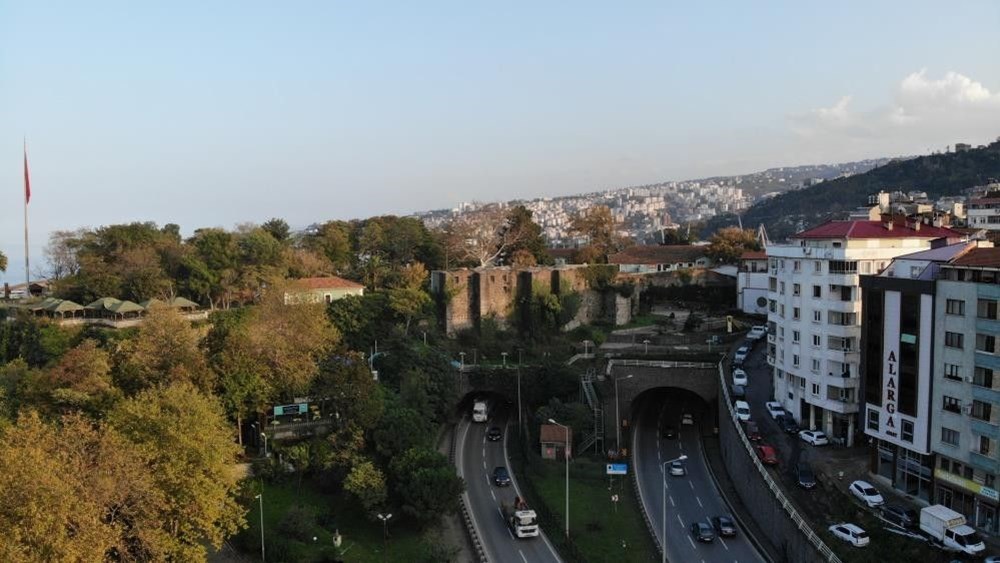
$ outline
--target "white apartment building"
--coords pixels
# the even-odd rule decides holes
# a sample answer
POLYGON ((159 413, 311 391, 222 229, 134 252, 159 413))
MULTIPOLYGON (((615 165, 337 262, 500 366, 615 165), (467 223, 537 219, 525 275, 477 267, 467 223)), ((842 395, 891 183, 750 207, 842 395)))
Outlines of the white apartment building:
POLYGON ((853 445, 859 407, 861 316, 861 297, 859 276, 879 274, 895 257, 930 248, 933 240, 943 239, 941 244, 959 241, 960 234, 950 229, 906 222, 898 217, 895 223, 869 220, 831 221, 794 235, 787 244, 767 245, 768 269, 768 363, 773 366, 773 396, 804 427, 819 429, 848 446, 853 445))
POLYGON ((737 307, 745 313, 749 314, 768 315, 768 263, 766 253, 762 251, 746 251, 740 256, 737 277, 737 307))
POLYGON ((1000 198, 993 195, 985 197, 970 200, 966 209, 968 226, 973 228, 991 230, 1000 230, 1000 198))

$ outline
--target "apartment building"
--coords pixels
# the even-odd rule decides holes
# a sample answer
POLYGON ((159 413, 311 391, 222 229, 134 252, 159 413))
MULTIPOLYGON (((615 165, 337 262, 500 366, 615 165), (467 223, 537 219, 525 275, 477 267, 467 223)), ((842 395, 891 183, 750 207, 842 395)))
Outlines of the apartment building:
POLYGON ((762 251, 746 251, 740 256, 737 275, 737 307, 745 313, 750 314, 766 315, 768 310, 768 263, 766 253, 762 251))
POLYGON ((1000 469, 1000 357, 998 308, 1000 304, 1000 248, 977 248, 942 266, 937 285, 935 330, 938 337, 934 345, 934 375, 932 396, 931 449, 937 455, 934 500, 966 515, 972 524, 990 534, 1000 534, 1000 485, 997 480, 1000 469))
POLYGON ((930 248, 933 240, 937 246, 958 242, 961 235, 949 229, 908 222, 902 218, 883 218, 882 221, 865 220, 831 221, 794 235, 787 244, 768 244, 768 361, 773 367, 773 397, 805 427, 823 430, 835 440, 848 446, 853 445, 859 411, 861 316, 861 296, 859 275, 879 274, 895 257, 930 248))
POLYGON ((966 209, 968 226, 972 228, 991 230, 1000 230, 1000 192, 994 192, 984 197, 970 200, 966 209))

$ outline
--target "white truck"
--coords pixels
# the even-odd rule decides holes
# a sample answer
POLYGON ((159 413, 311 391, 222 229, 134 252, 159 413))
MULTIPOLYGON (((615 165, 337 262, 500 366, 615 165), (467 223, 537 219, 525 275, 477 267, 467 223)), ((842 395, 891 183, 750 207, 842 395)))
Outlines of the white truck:
POLYGON ((513 505, 503 504, 502 511, 504 518, 512 533, 518 538, 538 537, 539 531, 536 512, 528 507, 527 503, 519 497, 515 497, 513 505))
POLYGON ((985 552, 985 545, 981 539, 967 523, 965 516, 942 505, 932 505, 921 510, 919 518, 920 530, 929 536, 933 544, 938 544, 946 550, 960 552, 971 555, 977 555, 985 552))
POLYGON ((487 422, 487 421, 492 410, 493 402, 491 399, 478 399, 474 401, 472 413, 473 422, 487 422))

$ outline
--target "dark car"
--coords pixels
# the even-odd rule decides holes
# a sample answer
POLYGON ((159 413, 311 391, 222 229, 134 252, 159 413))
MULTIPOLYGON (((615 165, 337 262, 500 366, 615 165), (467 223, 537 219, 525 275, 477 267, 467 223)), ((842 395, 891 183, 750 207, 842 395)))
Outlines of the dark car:
POLYGON ((489 441, 497 441, 501 440, 502 436, 502 432, 500 428, 496 426, 493 426, 488 429, 486 436, 489 441))
POLYGON ((815 476, 811 468, 807 462, 803 461, 797 465, 797 483, 802 487, 806 489, 812 489, 816 487, 816 483, 815 476))
POLYGON ((793 434, 797 435, 800 430, 800 427, 790 415, 785 415, 778 418, 777 422, 783 431, 789 434, 793 434))
POLYGON ((745 386, 741 385, 737 385, 733 384, 731 392, 731 395, 734 400, 744 399, 746 396, 746 391, 745 386))
POLYGON ((757 423, 753 421, 748 421, 744 423, 747 437, 750 441, 759 442, 762 438, 757 423))
POLYGON ((725 515, 711 517, 712 526, 719 535, 727 537, 736 535, 736 527, 732 517, 725 515))
POLYGON ((511 485, 511 480, 510 475, 508 471, 505 467, 499 466, 494 469, 493 476, 493 483, 497 486, 502 487, 511 485))
POLYGON ((695 522, 691 524, 690 529, 692 535, 696 541, 708 543, 713 542, 715 538, 715 533, 710 525, 704 522, 695 522))
POLYGON ((897 527, 915 529, 918 524, 918 516, 916 511, 911 509, 906 509, 902 507, 893 505, 882 506, 881 513, 882 518, 891 524, 897 527))
POLYGON ((669 439, 675 439, 677 436, 677 428, 673 425, 666 425, 663 429, 662 434, 664 438, 669 439))

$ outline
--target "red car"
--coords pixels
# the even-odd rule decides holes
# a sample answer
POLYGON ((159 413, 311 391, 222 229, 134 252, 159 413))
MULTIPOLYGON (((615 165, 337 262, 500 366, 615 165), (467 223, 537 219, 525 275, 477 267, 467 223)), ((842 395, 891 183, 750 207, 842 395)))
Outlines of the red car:
POLYGON ((749 440, 754 442, 758 442, 762 439, 757 423, 753 421, 746 421, 744 425, 745 432, 749 440))
POLYGON ((778 461, 777 454, 775 448, 769 445, 763 444, 756 447, 757 452, 762 462, 769 465, 777 465, 778 461))

